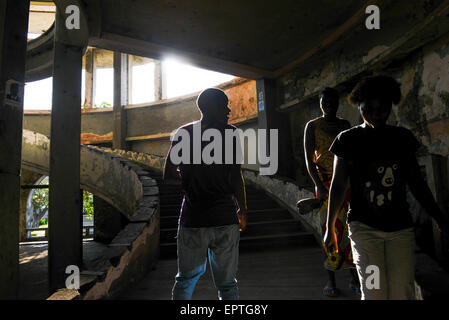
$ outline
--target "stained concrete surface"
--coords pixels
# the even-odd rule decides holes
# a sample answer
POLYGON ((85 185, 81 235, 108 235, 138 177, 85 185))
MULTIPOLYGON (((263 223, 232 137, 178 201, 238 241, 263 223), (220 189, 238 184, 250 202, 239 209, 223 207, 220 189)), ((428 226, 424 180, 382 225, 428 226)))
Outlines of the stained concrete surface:
MULTIPOLYGON (((19 295, 19 300, 41 300, 45 299, 49 296, 48 277, 48 243, 43 241, 34 243, 30 242, 26 243, 21 243, 19 249, 19 258, 20 262, 19 267, 20 282, 19 295)), ((91 240, 83 240, 83 260, 85 265, 92 264, 104 249, 105 245, 91 240)))
MULTIPOLYGON (((322 290, 327 280, 327 276, 323 266, 321 249, 317 246, 302 246, 300 247, 289 247, 272 250, 241 252, 239 259, 238 280, 240 300, 320 300, 327 299, 356 300, 360 299, 348 287, 350 278, 349 271, 341 271, 336 274, 337 284, 341 292, 340 298, 330 298, 322 296, 322 290)), ((166 300, 171 299, 171 291, 177 270, 177 263, 176 259, 159 260, 156 270, 149 273, 140 283, 129 288, 118 298, 122 300, 166 300)), ((208 264, 206 273, 200 278, 194 291, 193 300, 217 300, 217 292, 214 286, 209 266, 208 264)))
MULTIPOLYGON (((354 300, 358 298, 348 289, 350 276, 348 271, 337 272, 337 282, 341 290, 341 296, 337 298, 327 298, 322 296, 322 289, 327 280, 325 271, 322 266, 322 257, 321 250, 317 245, 297 248, 291 247, 276 250, 241 252, 240 257, 238 275, 239 288, 241 300, 253 299, 262 300, 291 300, 346 299, 354 300)), ((33 244, 21 244, 20 249, 20 290, 19 299, 26 299, 40 300, 48 298, 48 275, 47 270, 48 256, 46 243, 37 243, 33 244)), ((125 290, 117 299, 123 300, 169 300, 171 296, 171 291, 177 270, 176 259, 167 259, 159 261, 156 269, 151 272, 139 283, 125 290)), ((217 300, 217 294, 208 265, 206 272, 198 283, 193 298, 195 300, 217 300)), ((103 245, 89 240, 83 242, 83 251, 85 263, 94 260, 103 245)))

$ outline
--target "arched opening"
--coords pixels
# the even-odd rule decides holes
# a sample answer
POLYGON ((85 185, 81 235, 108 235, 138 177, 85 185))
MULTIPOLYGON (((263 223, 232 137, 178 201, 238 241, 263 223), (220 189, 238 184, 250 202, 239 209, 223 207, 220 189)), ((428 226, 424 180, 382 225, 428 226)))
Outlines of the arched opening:
MULTIPOLYGON (((48 240, 49 187, 49 176, 43 176, 34 183, 35 189, 34 187, 30 192, 27 199, 26 214, 26 241, 44 241, 48 240)), ((93 238, 94 232, 94 213, 93 194, 85 190, 82 190, 83 195, 82 222, 83 229, 82 231, 84 240, 93 238)))
POLYGON ((36 188, 31 190, 28 197, 27 201, 26 218, 26 236, 27 240, 32 241, 47 240, 48 220, 48 184, 49 176, 43 176, 33 185, 37 186, 36 188))

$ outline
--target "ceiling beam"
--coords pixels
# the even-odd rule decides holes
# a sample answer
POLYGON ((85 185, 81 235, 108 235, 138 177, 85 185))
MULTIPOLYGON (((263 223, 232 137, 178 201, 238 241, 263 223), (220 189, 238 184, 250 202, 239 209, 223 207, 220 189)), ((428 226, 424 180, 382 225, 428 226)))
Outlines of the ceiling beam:
POLYGON ((121 52, 160 60, 167 56, 177 57, 190 64, 203 68, 249 79, 273 78, 275 74, 271 71, 229 61, 185 51, 133 38, 105 32, 99 37, 94 37, 89 39, 89 45, 104 49, 120 51, 121 52))

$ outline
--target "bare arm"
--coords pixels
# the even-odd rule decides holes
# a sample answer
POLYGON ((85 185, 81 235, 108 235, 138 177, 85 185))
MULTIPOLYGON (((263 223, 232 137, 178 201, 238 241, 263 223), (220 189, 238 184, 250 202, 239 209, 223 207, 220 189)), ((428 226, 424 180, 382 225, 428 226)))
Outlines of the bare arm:
POLYGON ((246 226, 247 215, 247 211, 246 192, 245 187, 244 180, 240 166, 234 166, 231 170, 230 177, 231 184, 234 191, 234 193, 239 209, 238 213, 239 219, 240 231, 245 230, 246 226))
POLYGON ((335 223, 344 200, 347 190, 349 186, 349 180, 347 167, 344 159, 336 156, 334 156, 334 163, 333 176, 330 189, 328 209, 328 214, 326 224, 326 233, 324 238, 325 248, 330 251, 333 246, 334 250, 338 250, 336 239, 335 230, 335 223))
POLYGON ((324 185, 320 179, 314 162, 313 161, 313 157, 315 150, 315 137, 314 132, 315 128, 312 122, 307 122, 304 133, 304 144, 305 162, 307 170, 310 176, 318 190, 319 194, 327 193, 327 190, 324 185))

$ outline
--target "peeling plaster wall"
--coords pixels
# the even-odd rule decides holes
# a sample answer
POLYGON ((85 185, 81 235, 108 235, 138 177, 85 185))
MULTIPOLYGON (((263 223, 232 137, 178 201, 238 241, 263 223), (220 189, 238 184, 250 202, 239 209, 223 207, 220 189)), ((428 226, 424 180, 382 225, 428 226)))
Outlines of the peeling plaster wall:
MULTIPOLYGON (((449 32, 420 46, 414 42, 420 39, 412 37, 412 42, 404 42, 406 47, 414 47, 410 52, 398 46, 399 54, 393 52, 390 45, 375 43, 358 52, 355 47, 353 55, 347 55, 342 51, 324 64, 307 65, 309 72, 299 68, 277 79, 281 94, 280 111, 289 113, 295 170, 295 180, 299 190, 312 190, 313 183, 307 172, 304 159, 303 133, 305 125, 308 121, 321 115, 318 94, 325 86, 335 87, 340 93, 340 105, 338 116, 348 120, 353 126, 362 123, 359 111, 347 102, 347 96, 362 77, 379 74, 390 75, 401 83, 402 101, 393 107, 388 123, 410 129, 421 145, 417 155, 425 176, 438 203, 447 212, 449 205, 448 176, 449 168, 449 32), (378 55, 385 55, 385 58, 373 63, 378 55), (423 162, 423 159, 432 159, 423 162)), ((416 222, 417 240, 425 252, 438 257, 442 256, 442 239, 433 231, 432 222, 428 215, 423 213, 422 209, 413 196, 409 193, 410 210, 416 222)), ((317 226, 317 216, 312 213, 302 217, 312 228, 317 226)), ((295 200, 285 199, 292 210, 295 200)), ((277 196, 283 199, 284 195, 281 191, 277 196)), ((364 43, 358 43, 362 48, 364 43)))
POLYGON ((410 59, 403 64, 401 70, 396 73, 396 79, 400 80, 402 84, 402 90, 403 100, 399 105, 394 107, 394 114, 395 118, 391 122, 411 129, 420 142, 424 145, 425 149, 423 152, 438 154, 446 157, 449 156, 449 34, 436 42, 423 48, 410 59))
MULTIPOLYGON (((392 76, 401 83, 402 99, 399 105, 395 106, 389 119, 390 124, 402 126, 412 130, 415 136, 424 146, 419 153, 424 154, 429 153, 441 155, 445 157, 449 157, 449 34, 437 40, 414 51, 402 59, 389 61, 385 67, 374 67, 361 74, 357 74, 346 80, 344 72, 338 68, 333 60, 316 72, 308 75, 311 77, 302 77, 296 72, 291 73, 279 79, 279 84, 283 91, 284 104, 297 98, 299 102, 294 108, 287 109, 290 115, 292 142, 296 168, 296 178, 299 184, 309 185, 313 184, 306 172, 304 160, 303 141, 303 133, 306 122, 321 115, 317 93, 326 86, 336 87, 340 93, 340 107, 338 115, 350 121, 353 126, 362 123, 358 110, 347 103, 347 96, 353 87, 363 75, 378 74, 386 74, 392 76)), ((383 50, 388 46, 374 46, 358 59, 353 61, 352 69, 358 69, 357 65, 362 65, 383 50)))
MULTIPOLYGON (((82 146, 81 151, 80 178, 82 188, 90 192, 99 196, 116 208, 129 218, 133 215, 137 207, 139 201, 142 197, 143 191, 137 175, 134 171, 125 170, 124 165, 118 157, 107 154, 100 150, 92 147, 82 146)), ((49 152, 50 140, 44 135, 26 130, 24 130, 22 146, 22 167, 37 173, 48 174, 49 162, 49 152)))

